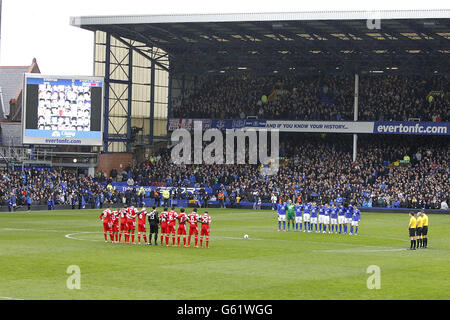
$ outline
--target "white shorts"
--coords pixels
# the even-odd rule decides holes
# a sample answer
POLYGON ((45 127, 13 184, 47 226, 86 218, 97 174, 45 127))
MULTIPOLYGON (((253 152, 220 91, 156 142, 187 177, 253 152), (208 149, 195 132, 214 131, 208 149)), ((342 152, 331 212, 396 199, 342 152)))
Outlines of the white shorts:
POLYGON ((326 224, 330 224, 330 216, 324 216, 323 219, 323 223, 326 224))
POLYGON ((304 222, 310 222, 310 214, 306 213, 304 213, 303 216, 304 222))
POLYGON ((311 223, 316 224, 317 224, 317 217, 311 217, 311 223))
POLYGON ((331 218, 331 225, 337 225, 337 219, 335 218, 331 218))
POLYGON ((278 221, 282 222, 286 221, 286 215, 280 215, 279 213, 278 217, 278 221))
POLYGON ((344 224, 345 222, 345 216, 338 216, 338 223, 340 224, 344 224))
POLYGON ((296 216, 295 219, 295 223, 302 223, 302 216, 296 216))
POLYGON ((324 221, 324 215, 319 215, 318 221, 319 223, 323 223, 324 221))
POLYGON ((355 226, 358 227, 359 225, 359 221, 352 221, 351 224, 351 226, 355 226))
POLYGON ((352 218, 345 218, 345 222, 346 224, 350 224, 352 222, 352 218))

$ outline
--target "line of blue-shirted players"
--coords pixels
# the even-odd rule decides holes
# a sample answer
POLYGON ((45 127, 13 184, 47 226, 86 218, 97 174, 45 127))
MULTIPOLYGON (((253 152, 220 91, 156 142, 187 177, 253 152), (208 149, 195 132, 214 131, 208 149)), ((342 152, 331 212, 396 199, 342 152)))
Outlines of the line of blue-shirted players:
POLYGON ((327 204, 323 205, 315 203, 316 202, 302 204, 298 203, 295 206, 295 220, 291 221, 293 216, 286 218, 288 206, 292 204, 291 200, 277 204, 278 222, 278 231, 281 231, 281 225, 283 225, 283 231, 286 231, 286 219, 288 223, 288 232, 290 228, 290 221, 292 224, 292 228, 294 231, 294 221, 295 223, 295 231, 302 231, 302 224, 304 224, 303 232, 319 232, 326 233, 328 227, 328 233, 334 233, 354 235, 358 234, 359 223, 361 219, 361 214, 356 205, 338 204, 337 207, 334 203, 331 205, 327 204))

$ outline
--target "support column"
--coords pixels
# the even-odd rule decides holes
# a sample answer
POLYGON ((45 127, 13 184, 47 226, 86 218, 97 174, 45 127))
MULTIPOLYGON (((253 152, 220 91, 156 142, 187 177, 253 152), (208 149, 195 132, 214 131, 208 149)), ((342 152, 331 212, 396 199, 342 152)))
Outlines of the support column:
MULTIPOLYGON (((355 82, 354 101, 354 122, 358 121, 358 114, 359 94, 359 75, 355 73, 355 82)), ((353 138, 353 162, 356 161, 357 157, 357 145, 358 135, 354 133, 353 138)))
POLYGON ((182 75, 182 80, 181 95, 182 95, 181 98, 181 105, 182 109, 184 107, 185 93, 185 74, 182 75))
POLYGON ((172 95, 172 77, 171 72, 169 72, 168 87, 168 107, 167 118, 168 122, 172 115, 172 95))
POLYGON ((128 153, 131 152, 131 135, 132 127, 131 123, 132 115, 132 93, 133 61, 133 50, 130 46, 128 56, 129 54, 128 60, 129 58, 128 73, 128 89, 127 120, 127 144, 126 149, 128 153))
POLYGON ((106 33, 106 37, 105 60, 105 69, 104 92, 104 108, 103 139, 104 147, 103 152, 108 154, 108 149, 109 141, 108 136, 109 120, 109 103, 110 81, 110 66, 111 44, 111 35, 108 33, 106 33))
POLYGON ((150 91, 151 89, 150 98, 151 98, 150 103, 150 126, 149 141, 149 145, 152 146, 153 145, 154 135, 154 116, 155 96, 155 64, 152 60, 151 67, 151 80, 150 91))

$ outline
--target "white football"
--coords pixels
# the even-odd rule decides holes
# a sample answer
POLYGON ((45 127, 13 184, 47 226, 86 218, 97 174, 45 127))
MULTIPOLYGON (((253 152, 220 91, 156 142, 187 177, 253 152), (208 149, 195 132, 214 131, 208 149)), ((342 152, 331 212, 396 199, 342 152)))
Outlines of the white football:
POLYGON ((244 235, 244 239, 248 239, 249 236, 246 234, 244 235))

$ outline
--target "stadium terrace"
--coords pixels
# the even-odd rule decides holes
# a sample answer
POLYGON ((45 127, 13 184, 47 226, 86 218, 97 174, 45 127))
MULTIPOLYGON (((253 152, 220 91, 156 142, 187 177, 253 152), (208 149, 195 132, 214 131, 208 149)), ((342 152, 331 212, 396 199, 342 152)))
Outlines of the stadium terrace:
MULTIPOLYGON (((197 205, 238 206, 238 201, 254 207, 272 208, 271 198, 299 200, 343 201, 363 207, 406 208, 445 208, 448 201, 448 143, 450 111, 449 55, 448 48, 450 30, 448 10, 371 11, 182 15, 97 16, 71 17, 70 25, 94 32, 94 76, 77 76, 41 75, 38 68, 9 69, 8 78, 24 79, 14 90, 4 90, 3 104, 14 97, 14 116, 3 113, 1 157, 2 173, 1 191, 2 207, 11 209, 29 204, 52 208, 60 204, 75 208, 100 207, 106 204, 155 203, 159 201, 158 188, 171 188, 171 198, 184 206, 191 201, 197 205), (186 161, 176 164, 170 156, 175 147, 171 137, 178 128, 194 131, 195 120, 200 121, 204 131, 251 128, 280 129, 280 155, 253 165, 255 143, 244 138, 240 146, 233 146, 232 152, 243 155, 244 164, 219 163, 215 161, 190 164, 186 161), (279 173, 271 177, 261 173, 272 161, 280 164, 279 173)), ((183 153, 196 160, 195 147, 189 146, 183 153)))

